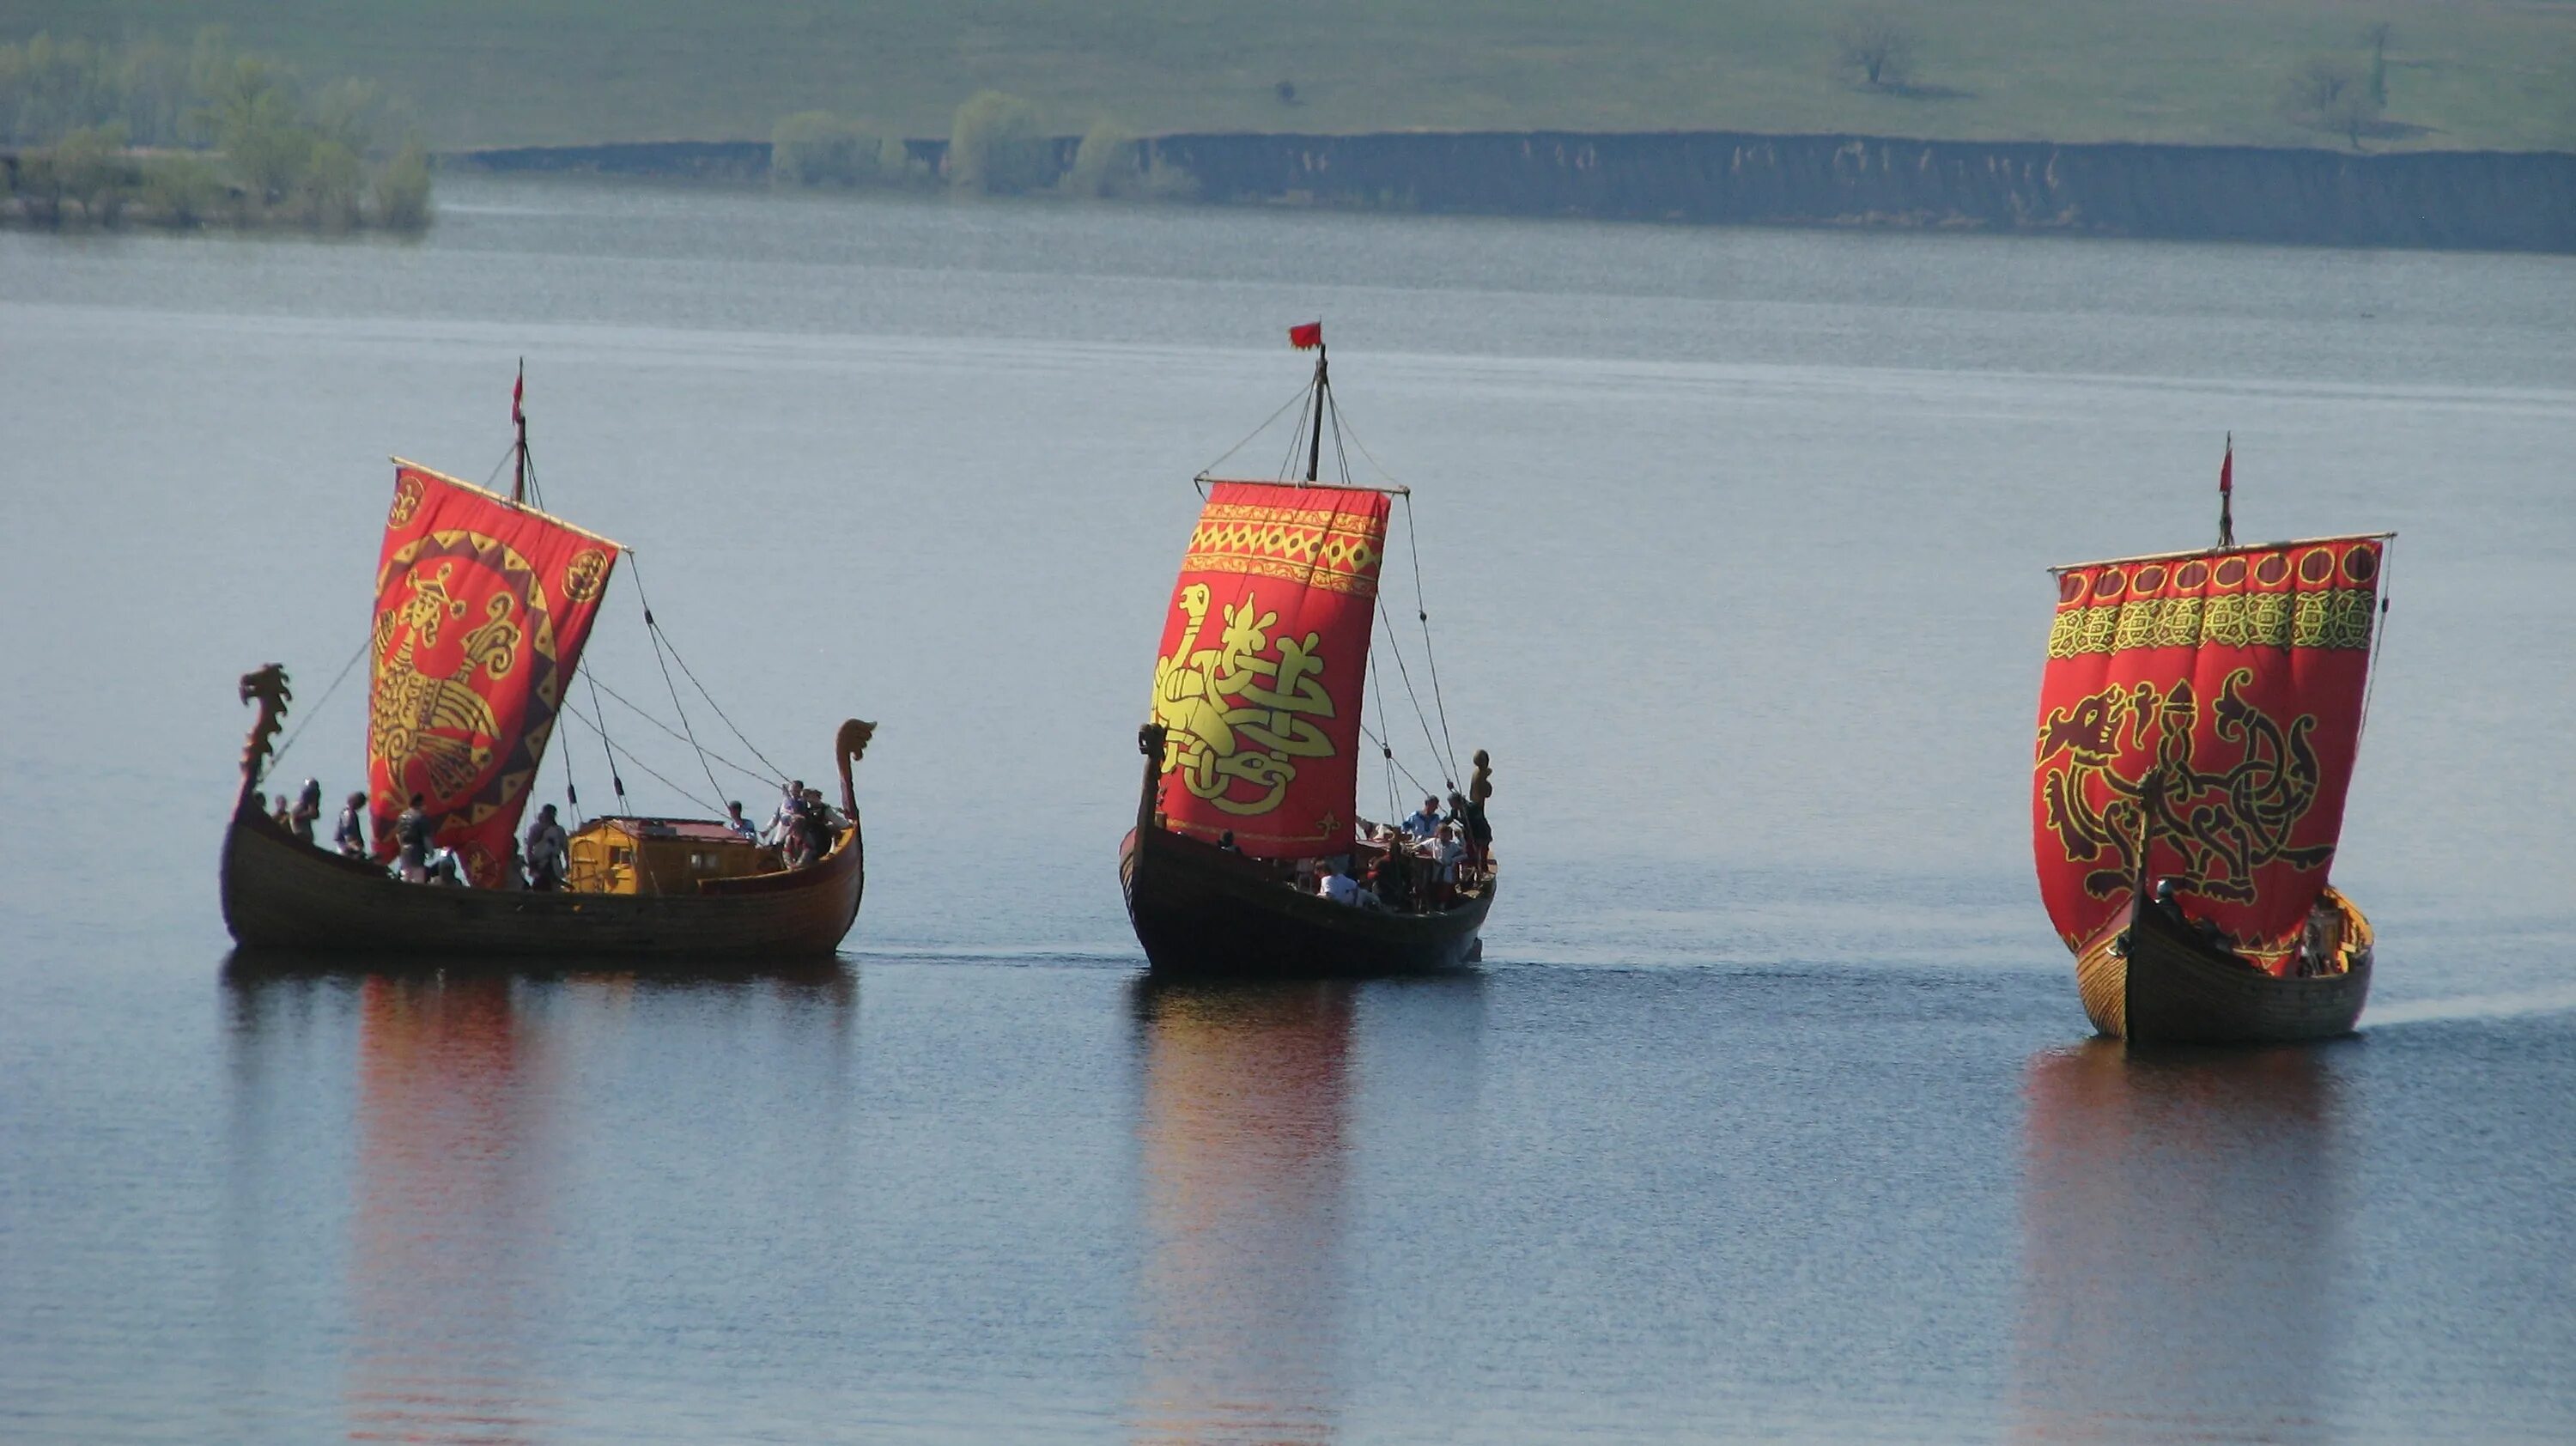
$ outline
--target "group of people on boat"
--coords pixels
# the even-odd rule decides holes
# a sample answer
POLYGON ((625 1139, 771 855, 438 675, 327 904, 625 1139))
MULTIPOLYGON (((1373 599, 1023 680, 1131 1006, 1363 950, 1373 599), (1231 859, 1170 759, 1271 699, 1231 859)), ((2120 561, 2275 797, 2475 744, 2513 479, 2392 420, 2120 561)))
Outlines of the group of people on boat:
MULTIPOLYGON (((1295 886, 1351 908, 1400 912, 1435 912, 1452 906, 1463 883, 1470 883, 1482 872, 1492 835, 1481 804, 1453 790, 1445 816, 1437 796, 1425 796, 1420 809, 1397 825, 1359 824, 1352 852, 1300 863, 1295 886)), ((1231 834, 1218 846, 1231 847, 1231 834)))
MULTIPOLYGON (((783 785, 781 802, 765 829, 751 824, 740 801, 729 802, 724 824, 747 843, 776 848, 789 869, 820 862, 849 817, 824 801, 820 792, 795 779, 783 785)), ((395 847, 386 872, 397 881, 444 887, 470 887, 470 875, 455 852, 434 843, 435 823, 425 808, 425 796, 415 792, 388 831, 395 847)), ((549 893, 566 889, 571 862, 570 839, 554 804, 545 804, 529 824, 516 856, 506 861, 502 887, 549 893)), ((307 778, 296 795, 278 794, 272 810, 263 794, 253 793, 253 806, 298 841, 315 846, 324 790, 318 780, 307 778)), ((360 790, 347 795, 330 844, 342 857, 357 861, 370 859, 368 794, 360 790)))
MULTIPOLYGON (((2311 906, 2299 938, 2278 971, 2281 977, 2312 978, 2345 973, 2352 967, 2350 953, 2345 947, 2343 915, 2322 895, 2311 906)), ((2276 971, 2239 952, 2239 941, 2208 917, 2193 918, 2179 906, 2183 881, 2170 875, 2157 880, 2151 892, 2152 905, 2180 923, 2204 946, 2268 974, 2276 971)))

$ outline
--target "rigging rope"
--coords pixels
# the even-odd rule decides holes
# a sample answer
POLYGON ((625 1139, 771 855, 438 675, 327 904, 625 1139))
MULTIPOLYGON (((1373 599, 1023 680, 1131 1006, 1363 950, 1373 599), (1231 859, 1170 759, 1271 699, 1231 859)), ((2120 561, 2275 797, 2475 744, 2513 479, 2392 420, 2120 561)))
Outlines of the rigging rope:
MULTIPOLYGON (((648 621, 664 647, 668 648, 671 660, 678 663, 684 675, 689 676, 693 685, 720 719, 741 743, 770 771, 764 776, 717 756, 717 760, 751 776, 775 785, 782 785, 787 779, 786 773, 765 756, 731 719, 711 693, 696 676, 677 649, 650 619, 648 607, 648 621)), ((642 589, 639 582, 639 596, 642 589)))
MULTIPOLYGON (((622 778, 617 769, 612 745, 604 728, 595 722, 590 725, 598 733, 603 745, 603 755, 611 774, 613 790, 622 810, 630 808, 623 785, 622 778)), ((594 712, 605 714, 598 702, 598 689, 590 668, 586 666, 581 670, 584 677, 591 680, 590 684, 594 699, 594 712)))
POLYGON ((312 706, 283 744, 271 754, 253 781, 254 788, 269 776, 301 737, 303 733, 343 683, 359 658, 365 655, 372 640, 371 634, 351 656, 321 697, 312 706))
POLYGON ((1454 744, 1445 710, 1445 698, 1441 689, 1428 621, 1413 509, 1409 491, 1403 494, 1408 545, 1411 556, 1417 599, 1417 616, 1420 622, 1425 646, 1427 666, 1434 692, 1441 730, 1441 740, 1446 750, 1447 772, 1453 779, 1458 772, 1454 744))
POLYGON ((1277 421, 1292 406, 1298 405, 1305 398, 1305 389, 1301 389, 1265 420, 1239 441, 1201 469, 1199 475, 1204 478, 1253 441, 1277 421))
MULTIPOLYGON (((654 619, 640 574, 640 566, 630 555, 628 571, 638 594, 649 636, 653 643, 655 655, 689 744, 696 753, 712 792, 721 800, 724 791, 714 778, 707 761, 707 752, 695 739, 671 675, 668 662, 664 659, 662 635, 654 619)), ((719 813, 723 812, 720 802, 714 809, 719 813)))
MULTIPOLYGON (((598 684, 599 689, 640 718, 656 727, 670 737, 685 742, 691 741, 685 734, 667 724, 608 685, 598 684)), ((781 775, 765 774, 740 764, 710 750, 701 750, 705 756, 751 779, 775 786, 785 781, 781 775)), ((675 651, 674 660, 679 660, 675 651)))
MULTIPOLYGON (((711 805, 660 773, 626 747, 614 743, 593 719, 581 713, 576 706, 569 706, 564 710, 592 729, 601 739, 605 748, 613 751, 694 805, 714 813, 722 813, 721 805, 711 805)), ((620 792, 621 802, 624 796, 621 782, 620 792)))
POLYGON ((2380 673, 2379 654, 2386 635, 2390 602, 2387 585, 2389 567, 2388 558, 2393 549, 2391 537, 2382 547, 2379 570, 2379 621, 2372 639, 2365 693, 2356 727, 2355 753, 2357 757, 2360 738, 2366 734, 2367 722, 2380 673))
MULTIPOLYGON (((1428 714, 1419 707, 1418 693, 1414 690, 1401 649, 1394 639, 1394 631, 1381 594, 1377 600, 1378 615, 1386 630, 1388 650, 1395 660, 1410 703, 1421 726, 1435 766, 1442 765, 1443 761, 1439 742, 1432 737, 1428 714)), ((1454 790, 1456 786, 1454 758, 1438 770, 1443 773, 1445 789, 1454 790)))
MULTIPOLYGON (((1399 767, 1392 749, 1381 737, 1378 741, 1385 764, 1385 777, 1389 807, 1388 820, 1391 822, 1403 816, 1396 811, 1395 774, 1399 767)), ((1383 697, 1382 670, 1371 669, 1371 680, 1376 690, 1377 710, 1382 726, 1386 710, 1383 697)), ((1364 718, 1361 731, 1366 732, 1364 718)), ((1412 776, 1407 770, 1408 780, 1412 776)))

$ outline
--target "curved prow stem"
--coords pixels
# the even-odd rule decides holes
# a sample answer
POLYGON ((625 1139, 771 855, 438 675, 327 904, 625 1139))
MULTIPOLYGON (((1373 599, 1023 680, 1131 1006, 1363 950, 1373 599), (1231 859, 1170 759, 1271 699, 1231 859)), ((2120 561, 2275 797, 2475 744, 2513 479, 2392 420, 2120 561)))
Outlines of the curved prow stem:
POLYGON ((865 750, 872 738, 875 724, 850 718, 842 724, 836 733, 834 751, 839 777, 844 812, 855 820, 858 815, 853 779, 853 765, 863 757, 865 750))
POLYGON ((236 802, 236 814, 246 810, 266 763, 274 754, 273 741, 280 730, 292 695, 283 665, 270 662, 240 678, 239 698, 245 704, 257 700, 260 714, 250 729, 241 759, 242 779, 236 802))
POLYGON ((1145 759, 1136 826, 1140 833, 1155 826, 1155 815, 1167 730, 1163 724, 1149 722, 1140 727, 1138 735, 1139 748, 1145 759))

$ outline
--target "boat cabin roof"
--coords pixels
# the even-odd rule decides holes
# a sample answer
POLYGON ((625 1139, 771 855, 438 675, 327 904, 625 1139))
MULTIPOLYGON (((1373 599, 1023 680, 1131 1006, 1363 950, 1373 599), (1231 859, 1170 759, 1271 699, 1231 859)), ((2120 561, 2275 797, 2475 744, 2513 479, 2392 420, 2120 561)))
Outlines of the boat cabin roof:
POLYGON ((611 827, 647 840, 676 840, 697 843, 750 843, 725 823, 718 821, 648 817, 603 817, 592 820, 586 827, 611 827))

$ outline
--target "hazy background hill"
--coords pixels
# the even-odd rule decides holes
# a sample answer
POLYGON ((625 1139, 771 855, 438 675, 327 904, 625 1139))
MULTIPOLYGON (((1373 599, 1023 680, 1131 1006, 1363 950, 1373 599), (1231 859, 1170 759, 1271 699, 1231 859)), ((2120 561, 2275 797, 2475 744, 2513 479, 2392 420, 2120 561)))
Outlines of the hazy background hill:
POLYGON ((779 116, 818 107, 912 135, 945 134, 956 105, 985 87, 1029 97, 1050 125, 1070 134, 1105 116, 1141 131, 1710 128, 2080 141, 2342 144, 2285 114, 2281 96, 2293 70, 2317 60, 2368 67, 2370 26, 2387 24, 2384 117, 2363 143, 2374 148, 2576 148, 2576 2, 2545 0, 1938 0, 1881 6, 1785 5, 1747 0, 1329 0, 1260 4, 1181 0, 875 0, 739 0, 723 5, 663 0, 0 0, 0 40, 45 30, 106 40, 153 30, 182 41, 203 24, 223 24, 241 46, 282 55, 313 79, 356 74, 385 82, 439 148, 655 139, 765 138, 779 116), (1835 22, 1862 9, 1891 18, 1913 41, 1906 83, 1873 86, 1836 72, 1835 22))

